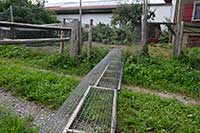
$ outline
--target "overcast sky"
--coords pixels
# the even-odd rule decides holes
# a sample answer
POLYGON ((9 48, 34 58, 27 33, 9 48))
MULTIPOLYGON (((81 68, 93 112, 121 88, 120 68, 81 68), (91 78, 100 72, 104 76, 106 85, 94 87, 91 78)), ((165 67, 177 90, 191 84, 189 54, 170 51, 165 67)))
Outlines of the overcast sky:
MULTIPOLYGON (((54 3, 65 2, 76 2, 80 0, 47 0, 49 4, 50 3, 54 3)), ((163 0, 149 0, 152 2, 159 3, 165 1, 163 0)), ((96 0, 81 0, 84 1, 98 1, 96 0)))

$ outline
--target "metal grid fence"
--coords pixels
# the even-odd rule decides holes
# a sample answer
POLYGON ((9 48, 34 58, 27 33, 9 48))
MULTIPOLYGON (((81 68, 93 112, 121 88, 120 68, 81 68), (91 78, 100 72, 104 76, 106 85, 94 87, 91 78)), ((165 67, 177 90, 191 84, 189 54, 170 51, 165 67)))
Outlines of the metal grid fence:
POLYGON ((62 106, 58 111, 54 117, 48 121, 46 125, 45 124, 40 132, 60 132, 64 133, 69 132, 103 132, 107 133, 110 132, 114 132, 116 127, 116 117, 117 95, 117 90, 120 89, 121 83, 122 72, 123 64, 123 54, 121 50, 117 49, 113 49, 90 73, 85 77, 62 106))

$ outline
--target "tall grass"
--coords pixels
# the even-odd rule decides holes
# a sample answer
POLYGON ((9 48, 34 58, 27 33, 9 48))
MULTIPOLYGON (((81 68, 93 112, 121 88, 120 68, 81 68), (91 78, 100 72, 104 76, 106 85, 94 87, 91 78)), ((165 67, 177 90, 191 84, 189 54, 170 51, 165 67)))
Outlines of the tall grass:
POLYGON ((73 89, 75 88, 79 81, 75 80, 77 79, 61 76, 59 76, 53 73, 48 72, 44 72, 22 68, 14 64, 8 63, 4 63, 0 61, 0 85, 3 89, 11 91, 14 94, 19 96, 24 97, 29 100, 38 102, 39 103, 43 104, 51 108, 58 108, 66 99, 70 94, 73 89))
POLYGON ((38 133, 38 129, 36 128, 32 128, 31 125, 31 119, 27 118, 20 118, 14 113, 8 109, 2 106, 0 106, 0 132, 3 133, 38 133))
POLYGON ((164 59, 163 57, 155 56, 148 57, 142 56, 138 54, 130 55, 126 58, 124 73, 124 77, 123 82, 127 84, 132 84, 150 88, 173 92, 182 93, 195 98, 200 98, 200 72, 199 68, 200 64, 200 56, 198 56, 200 53, 200 49, 190 49, 185 55, 185 56, 180 59, 176 59, 170 58, 164 59))
POLYGON ((129 91, 126 89, 124 89, 120 91, 118 101, 118 132, 133 133, 153 132, 172 133, 180 133, 178 132, 187 133, 195 133, 200 132, 200 106, 187 106, 180 103, 174 100, 164 99, 159 98, 159 97, 146 94, 142 94, 129 91))
MULTIPOLYGON (((3 59, 12 59, 12 61, 25 65, 36 67, 40 68, 53 70, 58 72, 62 72, 66 74, 71 74, 78 75, 82 76, 88 73, 108 52, 108 49, 104 48, 93 48, 92 55, 91 59, 89 60, 88 61, 86 51, 84 48, 81 56, 74 59, 70 58, 68 51, 62 54, 61 54, 54 52, 51 53, 43 51, 25 47, 9 46, 0 46, 0 57, 3 59)), ((64 50, 67 51, 69 50, 64 50)))

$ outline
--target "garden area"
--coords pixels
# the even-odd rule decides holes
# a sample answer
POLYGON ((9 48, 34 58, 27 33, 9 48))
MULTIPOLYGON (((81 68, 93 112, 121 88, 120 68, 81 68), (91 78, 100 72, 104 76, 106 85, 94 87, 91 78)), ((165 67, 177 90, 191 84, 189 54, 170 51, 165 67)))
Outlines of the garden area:
MULTIPOLYGON (((175 99, 162 98, 156 95, 140 93, 130 89, 130 88, 139 87, 166 93, 167 92, 178 94, 191 98, 199 102, 200 89, 200 85, 199 56, 197 56, 200 52, 198 48, 186 49, 184 57, 180 59, 173 59, 170 54, 171 48, 168 44, 159 44, 150 46, 150 57, 145 57, 140 54, 140 46, 132 46, 122 47, 124 51, 125 55, 123 82, 122 88, 119 93, 118 104, 118 132, 147 132, 151 131, 156 132, 170 132, 191 131, 195 132, 199 131, 199 119, 200 115, 199 108, 199 103, 191 104, 185 104, 175 99)), ((0 80, 1 91, 8 92, 15 97, 19 97, 29 101, 33 101, 39 106, 43 106, 51 110, 55 110, 58 109, 71 93, 81 80, 108 52, 111 46, 104 47, 98 46, 94 46, 94 58, 90 61, 87 60, 86 54, 73 60, 72 61, 66 52, 65 55, 60 55, 55 52, 57 50, 49 51, 45 50, 42 48, 36 48, 12 46, 0 46, 0 72, 1 73, 0 80)), ((13 111, 10 112, 8 107, 1 106, 1 122, 0 131, 5 131, 6 130, 20 132, 38 132, 39 128, 32 125, 33 118, 31 116, 21 117, 13 111), (14 121, 19 121, 14 125, 14 121)), ((53 47, 53 49, 57 49, 57 47, 53 47)))
MULTIPOLYGON (((196 133, 200 132, 200 48, 190 48, 183 45, 181 56, 175 57, 173 54, 172 36, 166 28, 157 38, 148 35, 145 45, 141 45, 141 28, 143 8, 141 4, 122 4, 113 11, 113 16, 111 21, 111 25, 100 23, 92 27, 92 40, 89 36, 88 31, 89 25, 84 26, 82 34, 83 45, 80 45, 80 53, 72 57, 71 52, 81 41, 77 39, 78 27, 75 27, 76 33, 70 28, 71 35, 63 47, 62 52, 60 52, 61 45, 56 42, 46 43, 52 46, 37 47, 22 45, 23 46, 14 45, 0 44, 0 133, 39 133, 48 124, 52 126, 52 119, 56 123, 56 127, 62 126, 62 132, 67 125, 64 120, 69 120, 68 117, 79 116, 80 119, 84 118, 79 126, 85 129, 90 128, 94 125, 94 132, 102 131, 100 129, 110 130, 114 121, 116 125, 115 132, 124 133, 158 132, 169 133, 189 132, 196 133), (92 43, 89 54, 88 37, 92 43), (144 46, 147 46, 147 54, 144 54, 144 46), (91 127, 87 127, 88 121, 91 127), (90 97, 87 99, 82 99, 85 97, 90 97), (79 115, 80 111, 84 112, 79 115), (76 42, 69 44, 69 42, 76 42)), ((36 3, 26 0, 6 0, 0 2, 0 21, 11 21, 9 14, 13 3, 14 18, 15 22, 22 23, 27 23, 34 27, 41 28, 48 29, 45 34, 52 30, 57 30, 50 35, 56 34, 64 43, 62 39, 63 27, 50 26, 42 27, 46 24, 58 23, 55 12, 49 10, 44 7, 45 1, 37 1, 36 3), (31 24, 40 24, 39 26, 31 24)), ((148 11, 146 20, 154 20, 155 16, 155 11, 148 11)), ((160 27, 150 27, 153 29, 161 31, 160 27)), ((0 39, 5 38, 0 35, 0 39)), ((13 39, 3 39, 9 41, 13 39)), ((41 35, 37 33, 36 37, 41 35)))

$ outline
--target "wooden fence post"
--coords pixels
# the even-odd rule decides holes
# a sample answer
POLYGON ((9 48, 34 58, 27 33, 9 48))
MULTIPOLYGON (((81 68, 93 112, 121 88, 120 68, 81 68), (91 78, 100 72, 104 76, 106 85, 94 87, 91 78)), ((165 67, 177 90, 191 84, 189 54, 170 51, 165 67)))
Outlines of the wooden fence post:
MULTIPOLYGON (((60 47, 59 52, 61 55, 64 51, 64 46, 65 42, 60 42, 60 47)), ((64 37, 64 33, 65 33, 62 29, 60 32, 60 38, 62 39, 64 37)), ((62 26, 65 27, 66 19, 63 19, 63 21, 62 26)))
MULTIPOLYGON (((13 11, 12 4, 10 7, 10 21, 13 22, 14 22, 13 11)), ((15 39, 15 30, 13 25, 10 29, 11 33, 11 39, 15 39)))
POLYGON ((72 26, 71 37, 71 42, 70 55, 72 58, 76 56, 76 55, 80 55, 80 49, 81 49, 80 45, 79 30, 79 20, 78 19, 74 19, 72 22, 72 26))
POLYGON ((81 40, 82 42, 81 38, 82 34, 81 36, 81 30, 80 25, 81 25, 80 21, 77 21, 76 26, 77 24, 77 35, 76 33, 77 37, 77 54, 80 55, 81 53, 81 40))
POLYGON ((90 20, 90 21, 88 33, 88 46, 87 50, 88 49, 87 53, 87 57, 89 60, 91 56, 92 44, 93 36, 92 38, 93 34, 93 19, 90 20))
POLYGON ((179 57, 182 53, 182 45, 183 41, 184 27, 184 23, 182 20, 180 27, 179 31, 180 29, 179 33, 181 33, 177 36, 179 36, 178 39, 180 40, 177 41, 176 48, 176 57, 179 57))
POLYGON ((72 29, 71 30, 71 38, 70 36, 71 40, 70 43, 71 41, 70 48, 70 57, 73 58, 75 57, 76 53, 76 48, 75 50, 76 45, 75 41, 76 43, 76 32, 75 34, 76 30, 75 20, 72 20, 71 25, 72 29))

